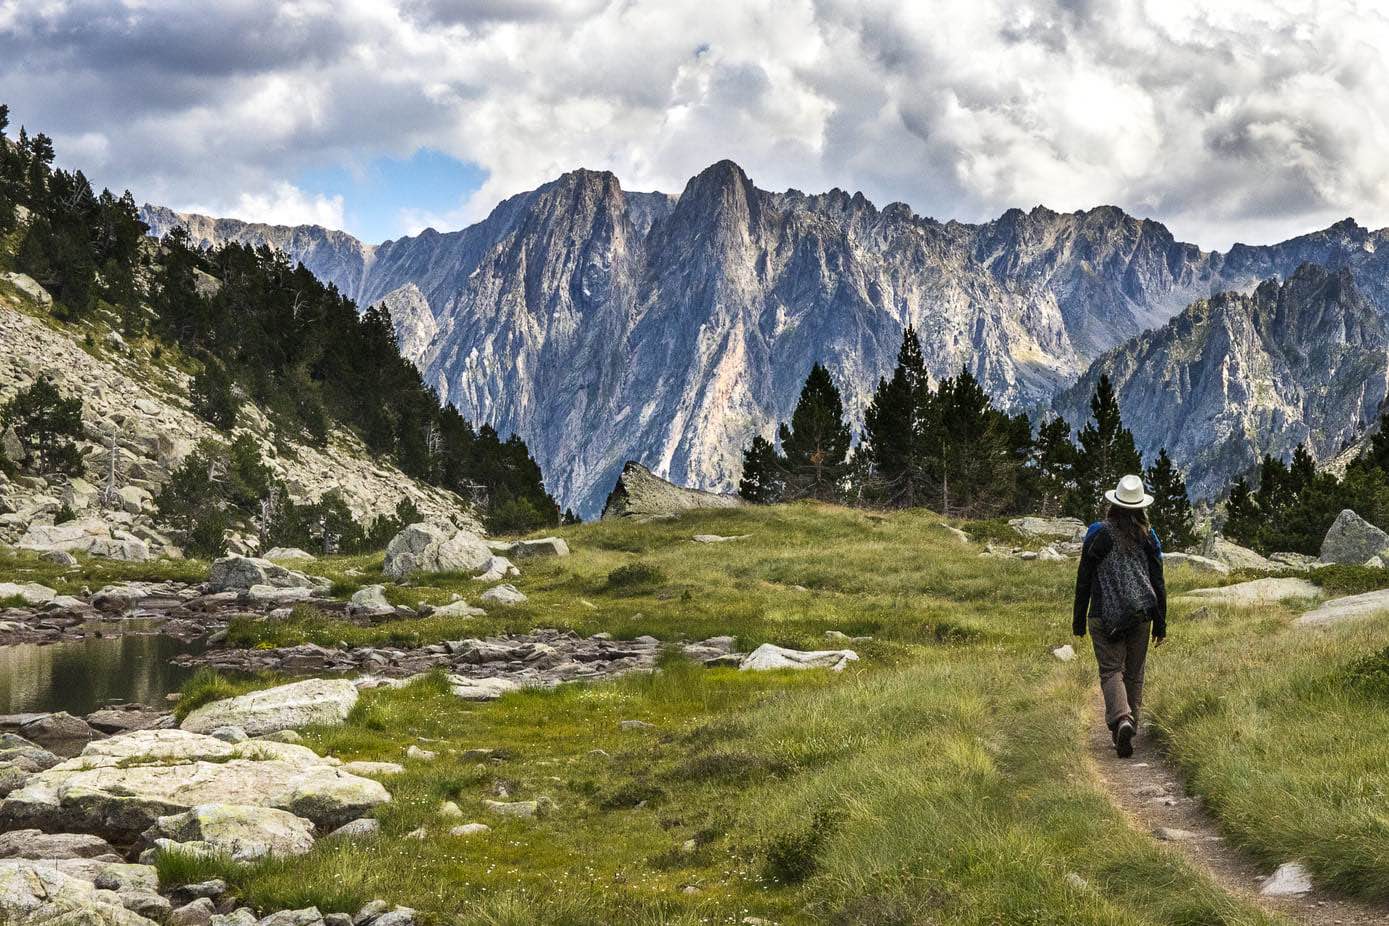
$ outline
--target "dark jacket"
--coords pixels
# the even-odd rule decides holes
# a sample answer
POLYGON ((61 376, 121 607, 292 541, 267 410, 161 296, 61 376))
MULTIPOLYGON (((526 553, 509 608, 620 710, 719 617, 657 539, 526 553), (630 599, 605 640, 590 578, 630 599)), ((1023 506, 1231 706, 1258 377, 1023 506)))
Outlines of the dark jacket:
MULTIPOLYGON (((1102 521, 1089 526, 1083 545, 1075 591, 1073 619, 1073 633, 1077 636, 1085 636, 1088 613, 1100 614, 1102 609, 1100 584, 1094 580, 1098 566, 1114 547, 1114 538, 1108 526, 1102 521)), ((1147 559, 1149 579, 1156 597, 1156 604, 1151 614, 1153 638, 1166 637, 1167 604, 1161 545, 1155 532, 1151 531, 1143 544, 1147 559)))

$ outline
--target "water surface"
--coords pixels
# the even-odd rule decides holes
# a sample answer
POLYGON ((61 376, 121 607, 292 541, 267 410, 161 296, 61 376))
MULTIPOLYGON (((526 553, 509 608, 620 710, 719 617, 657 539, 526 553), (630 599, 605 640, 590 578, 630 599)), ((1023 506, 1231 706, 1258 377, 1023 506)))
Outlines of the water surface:
MULTIPOLYGON (((183 641, 154 632, 127 633, 42 645, 25 643, 0 647, 0 714, 64 711, 81 716, 113 703, 140 702, 156 708, 166 705, 166 695, 177 690, 195 670, 173 665, 168 661, 181 653, 200 653, 207 647, 203 640, 183 641)), ((146 629, 127 621, 124 630, 146 629)))

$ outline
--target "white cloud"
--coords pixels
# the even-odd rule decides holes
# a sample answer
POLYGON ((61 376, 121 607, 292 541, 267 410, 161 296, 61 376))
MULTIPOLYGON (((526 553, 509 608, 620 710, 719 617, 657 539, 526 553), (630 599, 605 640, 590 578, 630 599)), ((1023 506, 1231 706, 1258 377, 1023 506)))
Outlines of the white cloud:
POLYGON ((18 117, 64 138, 104 139, 79 149, 96 178, 174 205, 205 203, 267 210, 265 215, 342 213, 341 204, 283 192, 298 172, 432 147, 485 167, 488 181, 461 211, 452 201, 402 220, 474 220, 502 198, 578 166, 612 169, 629 189, 679 190, 689 176, 721 157, 736 159, 764 187, 860 189, 880 204, 903 199, 924 214, 975 221, 1040 202, 1063 211, 1107 202, 1166 221, 1177 235, 1210 247, 1283 238, 1352 215, 1371 225, 1389 225, 1389 55, 1389 14, 1371 0, 760 0, 403 0, 399 3, 247 0, 194 8, 168 0, 47 2, 10 0, 0 21, 0 85, 18 117))
POLYGON ((287 182, 279 182, 266 191, 241 193, 234 201, 191 206, 188 210, 217 216, 282 225, 316 224, 329 228, 342 228, 344 224, 344 201, 341 195, 326 196, 321 194, 310 194, 287 182))

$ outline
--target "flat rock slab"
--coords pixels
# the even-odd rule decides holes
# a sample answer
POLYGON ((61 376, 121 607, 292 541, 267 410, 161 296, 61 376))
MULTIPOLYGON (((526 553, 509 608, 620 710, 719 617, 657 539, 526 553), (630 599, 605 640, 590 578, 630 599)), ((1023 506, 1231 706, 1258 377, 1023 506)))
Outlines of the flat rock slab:
POLYGON ((53 865, 38 861, 9 859, 0 861, 0 922, 8 924, 80 924, 84 926, 155 926, 153 921, 126 909, 115 892, 99 889, 89 881, 63 872, 53 865))
POLYGON ((357 701, 358 691, 350 681, 339 679, 309 679, 207 704, 191 712, 180 725, 182 729, 195 733, 209 733, 221 727, 234 726, 242 728, 249 737, 311 725, 330 725, 344 722, 357 701))
POLYGON ((789 649, 770 644, 763 644, 743 659, 739 669, 745 671, 759 671, 763 670, 828 668, 834 671, 841 671, 851 662, 860 659, 853 650, 813 651, 801 651, 789 649))
POLYGON ((1382 589, 1361 594, 1333 599, 1324 603, 1319 607, 1303 614, 1293 623, 1297 626, 1325 626, 1382 613, 1389 612, 1389 589, 1382 589))
POLYGON ((1264 578, 1226 586, 1192 590, 1181 597, 1198 599, 1206 603, 1219 603, 1244 606, 1274 603, 1289 599, 1316 599, 1321 597, 1321 588, 1301 578, 1264 578))
POLYGON ((1230 567, 1219 561, 1195 554, 1172 552, 1163 554, 1163 561, 1165 566, 1176 566, 1185 565, 1199 571, 1209 572, 1221 575, 1228 575, 1231 571, 1230 567))
POLYGON ((99 834, 116 842, 132 841, 163 816, 179 814, 201 804, 224 803, 277 808, 305 818, 322 828, 337 827, 390 800, 390 795, 379 782, 347 773, 336 762, 295 744, 259 741, 230 744, 214 738, 182 730, 148 730, 129 733, 88 744, 81 755, 34 775, 0 804, 0 828, 32 827, 49 832, 82 832, 99 834))

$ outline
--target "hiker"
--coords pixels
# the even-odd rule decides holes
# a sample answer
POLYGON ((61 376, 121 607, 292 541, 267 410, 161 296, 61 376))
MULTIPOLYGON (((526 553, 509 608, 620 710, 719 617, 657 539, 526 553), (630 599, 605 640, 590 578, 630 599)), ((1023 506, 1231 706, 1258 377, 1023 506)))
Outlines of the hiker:
POLYGON ((1160 541, 1150 525, 1145 509, 1154 502, 1137 475, 1123 475, 1115 489, 1104 492, 1109 505, 1105 519, 1091 525, 1085 535, 1076 584, 1072 633, 1083 638, 1089 628, 1099 668, 1107 724, 1120 757, 1127 758, 1133 754, 1132 741, 1137 734, 1147 652, 1150 636, 1154 646, 1163 644, 1166 634, 1166 593, 1160 541))

